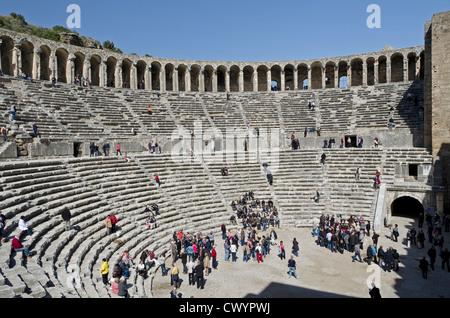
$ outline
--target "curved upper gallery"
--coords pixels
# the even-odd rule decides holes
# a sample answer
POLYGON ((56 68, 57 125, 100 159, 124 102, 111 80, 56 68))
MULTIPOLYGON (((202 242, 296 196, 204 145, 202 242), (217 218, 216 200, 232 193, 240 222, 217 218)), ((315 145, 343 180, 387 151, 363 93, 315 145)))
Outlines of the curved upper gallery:
POLYGON ((263 62, 204 61, 173 59, 122 54, 103 49, 88 48, 57 42, 7 30, 0 29, 0 50, 1 70, 5 75, 18 76, 25 74, 33 79, 49 80, 53 78, 62 83, 76 83, 81 77, 88 78, 91 85, 107 87, 154 90, 159 91, 237 92, 249 92, 279 90, 298 90, 331 88, 411 81, 423 78, 424 58, 424 46, 395 49, 388 46, 378 52, 366 53, 355 55, 307 60, 263 62))

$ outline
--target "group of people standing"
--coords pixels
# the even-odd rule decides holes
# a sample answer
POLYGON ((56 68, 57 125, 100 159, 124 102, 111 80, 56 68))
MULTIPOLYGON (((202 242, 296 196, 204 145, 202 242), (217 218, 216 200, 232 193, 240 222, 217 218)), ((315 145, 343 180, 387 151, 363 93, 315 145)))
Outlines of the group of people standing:
POLYGON ((366 220, 361 216, 359 217, 351 216, 347 219, 343 218, 342 215, 326 215, 322 214, 317 225, 314 221, 312 233, 313 237, 317 237, 317 244, 328 249, 332 252, 337 253, 341 253, 348 252, 353 253, 352 262, 358 261, 361 263, 365 262, 370 265, 372 262, 379 265, 385 271, 397 271, 399 268, 400 256, 396 249, 392 247, 385 249, 378 242, 380 235, 375 232, 371 232, 371 225, 370 221, 366 220), (364 250, 367 257, 361 257, 364 250), (366 245, 366 238, 369 238, 369 244, 366 245))

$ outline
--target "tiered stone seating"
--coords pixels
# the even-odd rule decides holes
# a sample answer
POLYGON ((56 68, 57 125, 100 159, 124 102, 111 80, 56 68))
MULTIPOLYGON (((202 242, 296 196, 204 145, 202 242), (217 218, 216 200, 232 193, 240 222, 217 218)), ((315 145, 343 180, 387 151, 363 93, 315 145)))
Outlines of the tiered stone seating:
POLYGON ((91 89, 79 88, 84 91, 82 95, 79 91, 79 99, 90 109, 92 113, 105 129, 105 133, 109 138, 113 137, 118 138, 128 138, 132 136, 131 131, 133 127, 135 130, 139 129, 139 124, 135 121, 134 117, 120 98, 121 94, 119 91, 116 96, 114 89, 112 90, 105 88, 97 88, 89 90, 91 89))
POLYGON ((196 122, 201 123, 201 127, 204 132, 207 129, 211 130, 213 126, 206 114, 203 105, 202 101, 194 94, 190 94, 186 93, 182 95, 176 93, 172 93, 166 97, 173 114, 175 122, 179 123, 184 129, 190 132, 194 130, 194 126, 196 122))
POLYGON ((319 100, 315 105, 320 107, 321 126, 321 132, 325 134, 336 133, 340 132, 341 133, 349 131, 352 127, 352 119, 354 119, 353 98, 353 92, 349 89, 327 89, 319 92, 319 100))
POLYGON ((240 95, 238 100, 241 104, 245 114, 246 119, 250 122, 251 127, 266 128, 268 129, 273 128, 280 128, 280 119, 277 106, 279 103, 277 100, 275 93, 248 93, 240 95))
POLYGON ((279 166, 273 173, 273 189, 278 200, 283 224, 290 226, 302 226, 310 223, 315 216, 320 216, 325 210, 325 200, 320 200, 316 204, 313 199, 316 189, 319 189, 323 199, 323 182, 322 168, 320 164, 320 151, 316 150, 298 150, 296 151, 281 151, 279 155, 279 166))
MULTIPOLYGON (((66 139, 76 139, 97 140, 104 136, 104 129, 89 109, 80 100, 77 92, 80 88, 72 86, 66 85, 55 88, 43 86, 38 82, 24 82, 29 92, 28 97, 44 109, 67 130, 66 139)), ((45 132, 45 126, 39 126, 39 130, 45 132)), ((41 134, 47 136, 47 134, 41 134)))
POLYGON ((287 133, 297 132, 295 133, 303 132, 305 128, 317 127, 315 116, 314 112, 308 108, 308 100, 314 100, 314 93, 308 91, 298 93, 294 93, 290 92, 281 97, 280 101, 281 107, 282 116, 284 120, 284 126, 287 133))
POLYGON ((228 205, 246 193, 253 191, 258 199, 266 201, 271 198, 275 204, 276 200, 273 196, 272 190, 269 185, 261 163, 256 157, 250 157, 249 152, 238 152, 229 154, 225 153, 218 158, 218 156, 204 155, 203 157, 204 161, 225 199, 228 205), (229 176, 222 176, 221 170, 225 165, 229 172, 229 176))
POLYGON ((381 155, 382 151, 378 149, 369 149, 352 148, 348 149, 336 149, 324 151, 327 156, 325 168, 326 172, 326 183, 325 187, 327 204, 327 213, 340 214, 344 216, 357 215, 369 219, 373 217, 376 197, 374 194, 373 180, 376 170, 381 168, 381 155), (355 180, 355 173, 358 166, 360 167, 361 171, 359 180, 355 180))
POLYGON ((202 100, 210 117, 214 123, 215 127, 219 129, 222 134, 226 134, 227 129, 232 129, 236 128, 245 127, 245 121, 241 110, 235 100, 236 98, 234 94, 230 97, 230 100, 227 100, 223 94, 218 94, 207 93, 200 95, 202 100))
MULTIPOLYGON (((221 223, 230 224, 231 202, 246 192, 253 191, 260 200, 272 199, 278 208, 282 226, 307 226, 322 213, 373 217, 377 190, 373 190, 373 178, 376 168, 382 171, 382 182, 394 184, 396 163, 432 163, 432 157, 425 149, 383 148, 280 150, 278 158, 272 157, 269 167, 274 175, 273 186, 269 185, 263 170, 263 160, 240 151, 219 159, 211 155, 174 157, 170 154, 133 153, 131 163, 118 156, 107 157, 43 159, 28 161, 20 157, 16 160, 0 162, 0 179, 3 189, 0 193, 0 209, 8 217, 7 240, 0 247, 0 262, 5 265, 0 274, 0 297, 113 297, 102 282, 99 268, 104 257, 112 267, 126 249, 137 262, 143 250, 153 248, 156 254, 165 253, 170 257, 169 242, 173 232, 180 230, 187 232, 219 232, 221 223), (17 230, 17 220, 23 215, 35 233, 24 238, 35 254, 34 258, 22 261, 19 254, 10 258, 10 238, 17 230), (157 203, 160 208, 156 229, 149 229, 144 224, 146 216, 143 212, 146 204, 157 203), (107 237, 104 220, 113 211, 119 219, 119 231, 107 237), (73 229, 66 232, 59 212, 65 205, 71 209, 73 229), (360 180, 355 180, 354 173, 358 164, 362 169, 360 180), (313 198, 316 188, 321 193, 320 201, 316 203, 313 198), (230 176, 221 176, 220 169, 226 165, 230 176), (327 154, 326 165, 319 163, 322 152, 327 154), (154 176, 159 176, 163 186, 156 187, 154 176)), ((131 138, 131 127, 146 137, 155 138, 169 135, 178 125, 193 131, 195 120, 202 120, 202 129, 219 128, 224 134, 227 128, 245 129, 245 120, 249 121, 252 128, 283 128, 289 135, 293 130, 299 135, 307 127, 316 127, 319 123, 323 133, 345 133, 355 129, 387 129, 387 112, 392 104, 395 109, 395 127, 416 129, 417 123, 412 103, 404 98, 409 90, 422 95, 421 87, 409 84, 386 84, 369 87, 292 92, 234 93, 229 101, 224 94, 204 93, 166 92, 159 101, 151 91, 102 88, 88 89, 62 83, 57 89, 39 81, 30 82, 3 76, 0 80, 0 124, 9 124, 9 106, 15 102, 19 109, 17 126, 28 134, 32 134, 31 123, 36 121, 42 135, 51 139, 99 141, 104 138, 131 138), (307 104, 308 99, 316 100, 316 113, 309 110, 307 104), (149 104, 154 114, 146 114, 149 104), (386 117, 375 117, 381 111, 386 117)), ((129 293, 136 297, 152 297, 151 282, 159 267, 153 267, 145 280, 132 270, 129 293)))
POLYGON ((395 83, 391 84, 384 84, 355 89, 357 101, 356 128, 360 129, 371 128, 382 128, 388 126, 390 108, 393 107, 394 109, 393 115, 394 121, 393 127, 400 128, 418 129, 420 125, 419 114, 419 106, 414 106, 414 101, 407 98, 407 94, 411 93, 415 96, 423 96, 423 91, 418 84, 404 83, 395 83))
POLYGON ((151 136, 162 136, 166 135, 170 136, 176 128, 175 122, 172 118, 164 104, 155 97, 155 93, 142 90, 136 91, 125 91, 123 92, 125 100, 134 113, 136 114, 140 121, 151 136), (151 115, 148 114, 148 109, 149 105, 153 111, 151 115))

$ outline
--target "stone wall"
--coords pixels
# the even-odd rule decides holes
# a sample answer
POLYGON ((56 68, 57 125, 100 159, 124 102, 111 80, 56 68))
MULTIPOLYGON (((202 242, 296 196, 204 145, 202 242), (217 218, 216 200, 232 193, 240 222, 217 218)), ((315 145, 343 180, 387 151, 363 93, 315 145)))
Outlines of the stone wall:
POLYGON ((448 180, 450 180, 450 118, 448 114, 450 107, 450 57, 449 53, 450 49, 450 11, 435 14, 432 19, 425 25, 425 95, 424 130, 425 146, 431 149, 436 162, 434 174, 434 183, 437 185, 443 185, 447 187, 446 197, 444 205, 447 211, 450 207, 449 200, 448 180))

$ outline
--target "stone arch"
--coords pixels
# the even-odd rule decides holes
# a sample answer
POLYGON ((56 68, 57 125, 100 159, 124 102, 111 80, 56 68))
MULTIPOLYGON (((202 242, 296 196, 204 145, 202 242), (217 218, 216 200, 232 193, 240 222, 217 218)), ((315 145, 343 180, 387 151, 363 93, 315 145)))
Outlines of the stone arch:
POLYGON ((281 72, 282 70, 280 66, 278 65, 273 65, 270 70, 271 70, 271 82, 270 84, 272 88, 274 86, 273 83, 276 83, 275 88, 277 90, 281 90, 282 83, 281 82, 281 72))
POLYGON ((146 62, 142 60, 138 60, 136 63, 136 70, 137 88, 140 89, 145 89, 146 83, 147 85, 145 77, 147 68, 147 64, 146 62))
POLYGON ((211 65, 206 65, 204 68, 204 84, 205 92, 211 92, 213 91, 213 87, 214 69, 211 65))
POLYGON ((99 55, 95 54, 93 54, 90 59, 90 63, 91 71, 90 79, 91 85, 98 86, 100 86, 100 76, 102 59, 99 55))
POLYGON ((347 61, 340 61, 338 64, 338 86, 339 88, 348 87, 348 68, 349 66, 347 61))
POLYGON ((408 76, 407 80, 410 81, 414 81, 416 77, 417 62, 417 55, 415 52, 411 52, 407 55, 408 63, 408 76))
POLYGON ((326 63, 325 68, 325 88, 334 88, 335 86, 335 72, 336 66, 335 62, 332 62, 330 61, 326 63))
POLYGON ((311 89, 322 89, 322 77, 323 67, 321 62, 313 62, 311 66, 311 89))
POLYGON ((351 86, 361 86, 363 83, 363 60, 360 58, 355 58, 350 62, 351 68, 351 86))
POLYGON ((187 67, 185 64, 182 64, 178 65, 178 90, 181 91, 186 91, 186 81, 187 67))
POLYGON ((293 90, 295 89, 294 76, 294 71, 295 67, 291 64, 287 64, 286 66, 285 64, 284 71, 285 75, 284 78, 285 89, 288 90, 293 90))
POLYGON ((261 65, 257 68, 258 80, 258 91, 267 91, 268 83, 268 79, 267 74, 268 70, 267 66, 263 65, 261 65))
POLYGON ((155 61, 151 63, 151 76, 152 82, 151 84, 152 90, 159 90, 161 89, 160 76, 161 69, 162 67, 160 63, 155 61))
POLYGON ((421 212, 424 213, 423 198, 418 197, 413 194, 404 194, 399 196, 394 199, 390 206, 391 216, 404 216, 417 217, 421 212))
POLYGON ((195 65, 191 65, 190 73, 191 83, 191 91, 200 91, 200 78, 201 66, 197 64, 193 64, 195 65))
POLYGON ((375 83, 375 58, 371 57, 370 57, 366 59, 367 71, 367 85, 374 85, 375 83))
POLYGON ((6 75, 8 75, 13 76, 14 74, 13 62, 13 58, 14 40, 11 38, 7 36, 0 36, 0 41, 2 42, 0 46, 1 53, 0 70, 6 75))
POLYGON ((240 68, 236 65, 232 65, 230 68, 230 91, 233 92, 239 92, 239 78, 240 68))
POLYGON ((66 50, 62 48, 58 48, 55 52, 57 70, 57 74, 54 76, 57 78, 57 82, 66 83, 67 83, 67 66, 69 54, 66 50))
POLYGON ((86 75, 84 74, 83 73, 84 69, 83 68, 84 64, 85 56, 84 54, 80 52, 77 52, 73 55, 75 56, 74 63, 74 76, 77 77, 77 76, 80 78, 84 76, 86 75))
POLYGON ((243 68, 244 85, 243 89, 245 92, 249 92, 253 91, 253 79, 254 69, 252 66, 248 65, 243 68))
POLYGON ((122 61, 122 88, 130 88, 131 86, 131 75, 132 61, 127 58, 124 58, 122 61))
POLYGON ((378 83, 383 84, 383 83, 387 83, 387 57, 383 55, 378 58, 378 83))
POLYGON ((116 57, 110 56, 106 59, 106 68, 107 86, 110 87, 115 87, 115 75, 117 63, 116 57))
POLYGON ((217 67, 217 88, 219 92, 222 92, 226 90, 226 84, 225 84, 227 68, 225 66, 221 65, 217 67))
POLYGON ((51 49, 47 46, 45 45, 41 45, 43 46, 40 46, 38 51, 40 63, 39 64, 39 79, 42 80, 50 80, 52 76, 51 71, 50 65, 50 61, 51 49))
POLYGON ((20 47, 19 47, 21 55, 21 72, 26 74, 28 76, 33 76, 33 70, 34 50, 34 46, 30 41, 22 39, 20 42, 20 47))
POLYGON ((173 81, 174 79, 174 70, 175 68, 173 64, 171 63, 167 63, 164 67, 165 79, 164 77, 165 83, 165 90, 168 91, 173 91, 174 89, 173 81))
POLYGON ((400 53, 395 53, 390 57, 391 65, 391 82, 400 82, 404 81, 404 58, 402 54, 400 53))
POLYGON ((309 88, 308 68, 309 67, 305 64, 300 64, 297 68, 298 72, 297 76, 298 76, 299 89, 301 90, 305 90, 309 88))

